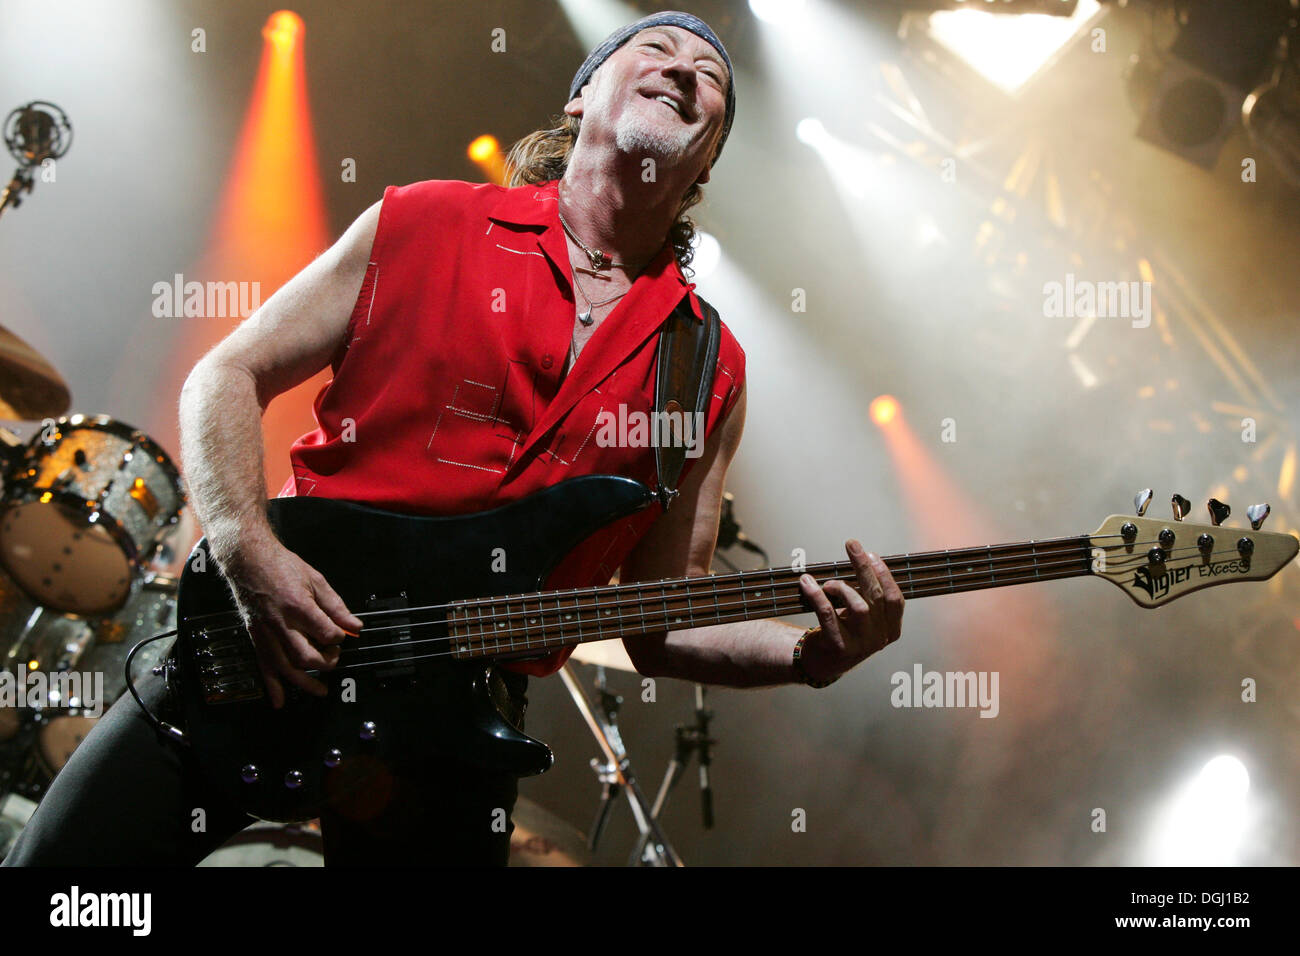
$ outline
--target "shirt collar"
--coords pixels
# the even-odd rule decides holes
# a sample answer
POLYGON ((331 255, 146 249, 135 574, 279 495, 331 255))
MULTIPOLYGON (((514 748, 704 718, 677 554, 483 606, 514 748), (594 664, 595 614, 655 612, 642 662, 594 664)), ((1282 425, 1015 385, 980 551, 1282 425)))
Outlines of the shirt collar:
MULTIPOLYGON (((503 190, 498 201, 490 210, 487 218, 504 225, 539 228, 545 236, 538 238, 545 250, 547 245, 546 239, 553 239, 548 230, 554 230, 556 243, 564 231, 558 217, 558 180, 554 179, 541 184, 528 184, 503 190)), ((695 294, 696 284, 685 279, 671 243, 666 243, 637 278, 648 277, 652 280, 675 280, 690 300, 691 312, 698 321, 703 321, 703 315, 695 294)))

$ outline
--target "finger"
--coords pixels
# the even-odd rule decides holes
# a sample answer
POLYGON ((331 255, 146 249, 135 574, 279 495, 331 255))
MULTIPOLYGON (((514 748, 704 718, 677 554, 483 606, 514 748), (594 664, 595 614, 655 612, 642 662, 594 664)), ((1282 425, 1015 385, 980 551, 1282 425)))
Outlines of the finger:
POLYGON ((322 576, 316 575, 311 580, 316 602, 336 625, 350 636, 356 637, 364 625, 361 619, 351 613, 339 595, 322 576))
POLYGON ((889 626, 890 642, 897 640, 901 633, 901 624, 905 602, 901 589, 884 561, 876 554, 869 555, 875 569, 876 575, 883 589, 883 606, 886 620, 889 626))
POLYGON ((811 606, 823 631, 827 636, 838 639, 840 635, 838 624, 838 617, 833 606, 823 590, 811 575, 805 574, 800 577, 800 586, 805 598, 811 606))
POLYGON ((278 709, 283 706, 285 698, 283 686, 276 674, 274 665, 270 655, 265 651, 260 641, 255 639, 253 643, 264 685, 271 702, 273 708, 278 709))
POLYGON ((268 643, 268 652, 280 676, 289 683, 316 696, 324 696, 329 692, 324 684, 310 676, 290 662, 283 647, 278 641, 273 640, 268 643))
MULTIPOLYGON (((323 611, 312 594, 302 596, 301 602, 292 603, 285 608, 291 627, 317 644, 329 646, 341 644, 348 633, 323 611)), ((308 666, 319 666, 314 663, 308 666)))
POLYGON ((838 598, 840 605, 854 618, 866 621, 871 613, 872 609, 860 593, 845 581, 837 578, 827 582, 824 589, 826 594, 833 598, 838 598))
POLYGON ((862 594, 874 608, 883 600, 883 588, 874 571, 870 557, 859 541, 852 539, 846 543, 846 550, 855 569, 862 594))
POLYGON ((296 669, 303 670, 316 669, 326 667, 328 663, 321 650, 311 643, 307 636, 294 628, 286 628, 283 632, 281 646, 287 659, 296 669))

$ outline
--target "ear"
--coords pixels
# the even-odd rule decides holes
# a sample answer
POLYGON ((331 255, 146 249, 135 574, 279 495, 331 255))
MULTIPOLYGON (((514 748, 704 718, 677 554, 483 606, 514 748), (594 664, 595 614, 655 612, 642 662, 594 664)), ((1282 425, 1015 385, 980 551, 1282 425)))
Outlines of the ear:
POLYGON ((583 115, 584 104, 582 98, 581 90, 578 95, 569 101, 562 110, 566 114, 579 117, 583 115))
POLYGON ((697 184, 702 185, 710 181, 712 161, 709 162, 696 180, 697 184))

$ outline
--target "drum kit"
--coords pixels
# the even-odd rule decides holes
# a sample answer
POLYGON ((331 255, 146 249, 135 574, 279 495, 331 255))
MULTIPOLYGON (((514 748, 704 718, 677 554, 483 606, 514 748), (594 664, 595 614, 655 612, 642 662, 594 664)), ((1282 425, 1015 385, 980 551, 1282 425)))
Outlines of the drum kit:
MULTIPOLYGON (((0 792, 0 803, 10 796, 36 802, 107 707, 126 691, 124 662, 137 642, 174 627, 177 581, 153 567, 180 518, 186 500, 182 482, 172 458, 145 434, 108 416, 63 416, 71 402, 68 387, 49 363, 18 336, 0 326, 0 420, 41 422, 38 432, 26 444, 7 429, 0 429, 0 792)), ((167 654, 168 642, 154 642, 137 654, 141 667, 153 667, 167 654)), ((0 857, 7 850, 9 828, 0 823, 0 857)))

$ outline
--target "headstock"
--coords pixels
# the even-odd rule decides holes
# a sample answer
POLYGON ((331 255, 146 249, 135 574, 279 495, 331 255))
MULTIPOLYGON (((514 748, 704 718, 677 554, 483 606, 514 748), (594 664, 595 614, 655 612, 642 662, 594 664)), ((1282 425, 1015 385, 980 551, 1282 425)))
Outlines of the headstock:
POLYGON ((1141 606, 1150 608, 1166 604, 1192 591, 1220 584, 1268 579, 1294 559, 1300 547, 1300 540, 1290 533, 1265 532, 1260 529, 1269 512, 1269 505, 1254 505, 1247 509, 1251 529, 1235 529, 1221 525, 1230 514, 1230 507, 1212 498, 1207 504, 1211 525, 1201 525, 1184 522, 1190 503, 1180 495, 1173 495, 1171 521, 1144 517, 1152 496, 1148 488, 1135 498, 1136 516, 1112 515, 1090 536, 1093 558, 1093 573, 1112 581, 1141 606))

